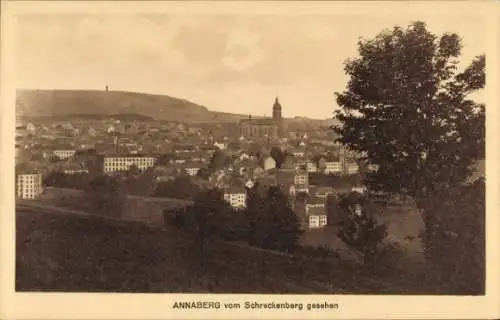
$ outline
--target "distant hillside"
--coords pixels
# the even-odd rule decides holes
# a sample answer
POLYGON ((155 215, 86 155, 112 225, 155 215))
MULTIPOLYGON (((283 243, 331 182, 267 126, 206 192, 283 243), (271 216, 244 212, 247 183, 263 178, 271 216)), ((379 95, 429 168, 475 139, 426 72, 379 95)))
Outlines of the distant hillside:
MULTIPOLYGON (((193 123, 213 123, 236 122, 249 116, 245 115, 210 111, 205 107, 187 100, 163 95, 157 95, 131 92, 86 90, 17 90, 16 113, 22 117, 56 117, 63 118, 72 117, 95 119, 102 117, 118 117, 133 118, 142 117, 163 120, 193 123)), ((322 123, 324 120, 300 119, 287 119, 286 122, 303 122, 322 123)))
POLYGON ((49 116, 21 116, 21 118, 26 120, 31 121, 35 119, 52 119, 64 121, 70 120, 102 120, 112 118, 116 120, 125 121, 150 121, 155 119, 144 115, 132 113, 123 113, 121 114, 68 114, 49 116))

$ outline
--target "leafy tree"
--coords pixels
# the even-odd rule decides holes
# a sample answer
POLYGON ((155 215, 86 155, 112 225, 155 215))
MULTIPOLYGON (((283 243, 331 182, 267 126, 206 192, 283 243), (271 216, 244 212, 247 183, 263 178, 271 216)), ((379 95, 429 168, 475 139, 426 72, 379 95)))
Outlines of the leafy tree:
POLYGON ((228 231, 233 210, 227 202, 223 200, 223 194, 217 189, 211 189, 207 191, 199 193, 194 202, 194 204, 188 211, 184 224, 187 227, 186 230, 191 232, 194 237, 194 246, 198 253, 200 265, 204 269, 208 259, 206 245, 209 241, 216 239, 224 238, 226 231, 228 231))
POLYGON ((164 153, 166 154, 162 154, 158 157, 157 164, 160 165, 168 165, 170 161, 170 160, 174 159, 174 154, 170 153, 164 153))
POLYGON ((282 165, 285 161, 286 157, 282 150, 280 148, 276 147, 272 147, 272 148, 270 152, 271 157, 275 160, 277 169, 278 168, 281 168, 282 165))
MULTIPOLYGON (((333 129, 340 136, 337 140, 352 150, 365 154, 369 163, 379 164, 378 171, 366 174, 365 182, 371 190, 408 195, 414 198, 424 218, 427 233, 431 233, 441 225, 432 204, 441 201, 441 195, 461 184, 470 176, 473 162, 484 157, 485 137, 485 107, 471 99, 471 94, 483 88, 485 84, 485 55, 477 56, 467 68, 460 72, 458 66, 462 44, 458 35, 447 33, 438 37, 430 32, 422 22, 414 22, 405 29, 397 26, 381 33, 371 40, 359 40, 358 45, 359 57, 346 62, 345 71, 350 78, 345 91, 336 94, 338 105, 342 108, 336 113, 340 124, 333 129)), ((433 236, 425 236, 426 247, 442 246, 442 243, 433 243, 433 236)), ((454 214, 447 209, 445 213, 454 214)))
POLYGON ((455 34, 444 34, 440 38, 428 31, 424 22, 415 22, 405 29, 395 26, 392 31, 382 32, 373 39, 358 41, 359 57, 346 62, 345 71, 350 77, 346 90, 337 94, 337 102, 341 109, 337 111, 337 118, 341 124, 333 128, 340 136, 337 140, 352 150, 366 154, 369 162, 381 165, 378 171, 367 175, 366 183, 373 189, 408 194, 419 201, 437 191, 462 182, 469 176, 471 163, 484 156, 485 129, 484 122, 485 118, 484 105, 475 102, 469 98, 470 93, 485 87, 485 55, 475 58, 463 72, 457 72, 461 46, 460 38, 455 34))
POLYGON ((216 150, 213 155, 209 165, 209 169, 213 170, 217 170, 222 168, 231 163, 231 159, 221 150, 216 150))
POLYGON ((207 168, 200 168, 197 173, 197 176, 200 177, 205 180, 208 180, 211 174, 212 174, 212 170, 211 170, 207 168))
POLYGON ((127 184, 129 193, 134 195, 145 196, 152 196, 155 192, 157 185, 156 176, 154 172, 153 168, 147 168, 144 172, 136 171, 132 166, 127 175, 127 184))
POLYGON ((326 208, 327 214, 327 220, 329 225, 336 225, 340 223, 341 223, 341 216, 339 213, 339 198, 335 195, 331 194, 327 196, 326 208))
POLYGON ((378 250, 380 245, 387 235, 386 226, 382 224, 378 224, 374 217, 373 213, 374 207, 362 195, 355 193, 351 193, 339 200, 340 218, 340 229, 338 235, 345 243, 357 251, 362 254, 365 264, 372 262, 377 259, 378 250))
POLYGON ((162 197, 182 199, 194 199, 200 191, 200 189, 197 185, 193 183, 190 176, 186 175, 181 176, 177 177, 172 181, 159 182, 153 195, 157 197, 162 197))
POLYGON ((119 217, 122 213, 126 201, 127 191, 127 186, 124 180, 118 177, 115 177, 103 175, 97 177, 90 182, 90 186, 86 193, 86 197, 93 210, 97 212, 108 216, 119 217))
POLYGON ((301 233, 299 220, 295 213, 289 206, 287 197, 276 187, 269 187, 265 195, 259 193, 258 188, 254 188, 249 191, 247 203, 247 214, 249 221, 249 244, 264 248, 285 251, 293 251, 296 247, 301 233))
POLYGON ((240 144, 237 142, 231 141, 233 142, 229 142, 227 146, 227 149, 231 151, 238 151, 240 148, 240 144))
POLYGON ((84 190, 88 188, 90 181, 89 175, 85 173, 67 174, 58 170, 49 172, 50 173, 44 177, 43 184, 47 186, 59 188, 70 188, 84 190))

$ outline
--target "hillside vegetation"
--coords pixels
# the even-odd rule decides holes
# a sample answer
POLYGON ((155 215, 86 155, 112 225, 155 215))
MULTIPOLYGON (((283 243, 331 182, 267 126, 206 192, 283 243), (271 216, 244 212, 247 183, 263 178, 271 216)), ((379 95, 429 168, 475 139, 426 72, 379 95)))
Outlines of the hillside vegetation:
MULTIPOLYGON (((219 123, 236 122, 242 119, 246 119, 249 115, 245 115, 211 111, 206 107, 187 100, 165 95, 158 95, 132 92, 87 90, 17 90, 16 112, 19 116, 28 118, 39 117, 78 118, 88 118, 97 119, 102 116, 133 115, 137 117, 146 117, 158 120, 177 121, 191 123, 219 123)), ((324 120, 311 120, 307 121, 322 123, 324 120)), ((290 122, 298 121, 290 118, 290 122)))

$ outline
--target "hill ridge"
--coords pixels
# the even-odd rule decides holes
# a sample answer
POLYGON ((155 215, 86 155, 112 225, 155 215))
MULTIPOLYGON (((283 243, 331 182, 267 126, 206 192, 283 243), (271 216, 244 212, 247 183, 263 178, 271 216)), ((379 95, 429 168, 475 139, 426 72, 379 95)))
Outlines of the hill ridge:
MULTIPOLYGON (((157 120, 176 121, 190 123, 235 123, 242 119, 247 119, 248 115, 210 110, 205 106, 186 99, 167 95, 117 90, 77 89, 18 89, 16 93, 16 114, 21 117, 37 118, 42 117, 70 118, 75 117, 89 117, 129 115, 136 115, 157 120)), ((301 117, 285 118, 286 121, 297 120, 302 121, 323 122, 329 120, 320 120, 301 117)), ((255 116, 256 119, 263 118, 259 116, 255 116)))

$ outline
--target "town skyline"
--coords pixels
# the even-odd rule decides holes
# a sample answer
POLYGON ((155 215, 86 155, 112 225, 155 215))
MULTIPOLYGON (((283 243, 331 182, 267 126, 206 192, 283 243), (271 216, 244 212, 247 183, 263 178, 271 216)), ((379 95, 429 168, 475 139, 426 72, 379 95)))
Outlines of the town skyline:
MULTIPOLYGON (((306 116, 317 119, 330 119, 336 106, 333 93, 344 89, 348 79, 344 74, 343 61, 356 55, 358 38, 371 38, 382 30, 398 25, 404 26, 419 18, 369 16, 359 24, 359 16, 311 15, 305 16, 281 15, 204 15, 157 15, 98 16, 88 15, 69 16, 45 15, 19 17, 18 34, 17 87, 29 89, 102 90, 108 85, 110 90, 166 95, 188 100, 207 107, 209 110, 270 117, 269 106, 277 95, 281 100, 284 117, 306 116)), ((480 29, 481 23, 463 23, 463 19, 474 20, 473 15, 449 17, 444 22, 438 16, 424 19, 430 29, 438 35, 447 32, 456 32, 462 37, 463 47, 460 63, 461 69, 469 63, 473 57, 486 51, 486 42, 480 29)))

